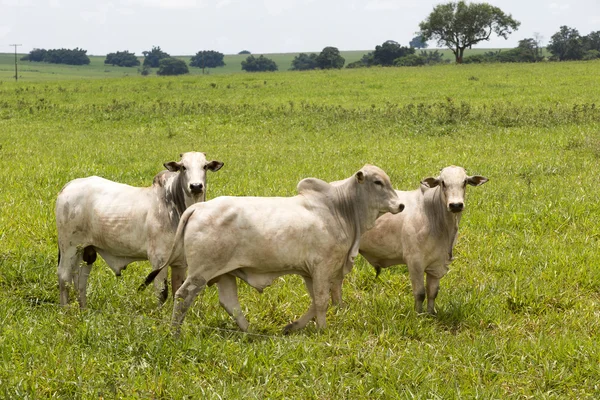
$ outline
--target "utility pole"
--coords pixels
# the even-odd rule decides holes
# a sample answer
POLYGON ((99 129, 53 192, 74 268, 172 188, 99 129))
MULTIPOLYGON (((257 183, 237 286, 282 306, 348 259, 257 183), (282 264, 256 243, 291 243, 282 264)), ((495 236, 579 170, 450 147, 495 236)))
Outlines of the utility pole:
POLYGON ((17 48, 18 46, 22 46, 22 44, 11 44, 8 46, 14 46, 15 52, 15 81, 18 81, 18 77, 17 60, 17 48))

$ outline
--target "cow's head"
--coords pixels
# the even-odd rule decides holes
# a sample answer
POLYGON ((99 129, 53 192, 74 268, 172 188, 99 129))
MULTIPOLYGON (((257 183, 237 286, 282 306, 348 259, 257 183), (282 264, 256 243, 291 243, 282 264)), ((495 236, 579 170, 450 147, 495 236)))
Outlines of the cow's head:
POLYGON ((396 214, 402 211, 404 207, 392 186, 388 175, 381 169, 375 166, 367 164, 353 176, 355 179, 362 191, 368 193, 367 199, 369 212, 373 216, 372 221, 367 222, 367 229, 369 229, 378 217, 388 212, 396 214))
POLYGON ((216 172, 223 166, 223 162, 217 161, 207 161, 204 153, 200 152, 187 152, 180 154, 181 160, 178 162, 172 161, 164 163, 165 168, 172 172, 179 172, 179 182, 187 198, 193 199, 193 202, 204 201, 206 189, 206 170, 216 172))
POLYGON ((450 166, 441 170, 439 177, 435 178, 431 177, 426 178, 420 183, 427 188, 441 187, 441 191, 447 210, 453 213, 459 213, 463 211, 465 206, 465 197, 466 185, 479 186, 487 182, 487 178, 478 175, 468 176, 464 168, 456 166, 450 166))

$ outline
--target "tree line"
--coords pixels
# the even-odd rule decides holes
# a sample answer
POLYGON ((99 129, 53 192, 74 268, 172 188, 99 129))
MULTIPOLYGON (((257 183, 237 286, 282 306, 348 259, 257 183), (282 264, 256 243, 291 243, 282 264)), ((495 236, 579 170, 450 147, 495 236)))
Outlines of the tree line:
MULTIPOLYGON (((440 47, 446 47, 454 53, 455 63, 509 62, 535 62, 544 60, 540 38, 524 38, 515 49, 495 51, 464 57, 464 51, 494 35, 506 38, 520 27, 520 22, 499 8, 486 3, 467 3, 463 0, 437 5, 419 25, 420 30, 406 47, 392 40, 386 41, 357 61, 349 64, 345 68, 356 68, 376 66, 420 66, 450 62, 438 51, 416 50, 427 48, 427 42, 434 39, 440 47)), ((583 36, 575 29, 562 25, 559 31, 552 36, 546 48, 553 55, 547 58, 551 61, 580 60, 600 59, 600 30, 583 36)), ((154 67, 158 75, 176 75, 189 73, 188 64, 183 60, 172 57, 158 46, 153 46, 151 50, 142 52, 144 57, 140 73, 147 76, 154 67)), ((345 61, 337 47, 327 46, 319 53, 300 53, 292 61, 291 70, 339 69, 344 67, 345 61)), ((85 49, 35 49, 21 59, 29 61, 82 65, 91 63, 85 49)), ((206 69, 225 66, 224 54, 213 50, 204 50, 197 53, 190 59, 189 66, 201 68, 204 74, 206 69)), ((246 49, 238 54, 249 54, 241 64, 241 69, 248 72, 275 71, 279 68, 274 61, 262 55, 255 57, 246 49)), ((119 51, 107 55, 104 63, 115 66, 131 67, 140 66, 140 62, 133 52, 119 51)))

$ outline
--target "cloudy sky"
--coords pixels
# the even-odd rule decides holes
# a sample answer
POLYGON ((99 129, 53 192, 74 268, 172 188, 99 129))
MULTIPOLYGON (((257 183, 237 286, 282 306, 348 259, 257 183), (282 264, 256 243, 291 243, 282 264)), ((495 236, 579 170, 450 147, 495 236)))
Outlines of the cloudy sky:
MULTIPOLYGON (((156 45, 172 55, 190 55, 202 50, 215 50, 227 54, 234 54, 247 49, 253 53, 318 52, 328 45, 344 50, 370 50, 387 40, 394 40, 406 46, 418 29, 418 25, 432 10, 435 5, 447 0, 118 0, 108 1, 76 0, 0 0, 0 52, 11 52, 13 43, 23 44, 17 51, 25 54, 34 48, 85 48, 89 55, 104 55, 109 52, 128 50, 138 54, 156 45)), ((577 29, 583 35, 600 29, 600 0, 487 0, 491 4, 497 6, 521 22, 521 27, 507 40, 495 38, 478 46, 484 48, 515 47, 520 39, 531 37, 536 33, 542 35, 544 45, 562 24, 577 29)))

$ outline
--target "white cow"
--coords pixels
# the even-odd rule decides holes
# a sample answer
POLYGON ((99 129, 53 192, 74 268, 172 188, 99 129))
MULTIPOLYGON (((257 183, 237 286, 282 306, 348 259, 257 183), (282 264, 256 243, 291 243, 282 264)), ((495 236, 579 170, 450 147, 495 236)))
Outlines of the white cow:
MULTIPOLYGON (((58 195, 55 210, 58 234, 59 257, 58 272, 61 305, 67 305, 69 300, 68 285, 72 281, 77 292, 80 306, 86 308, 86 290, 88 277, 98 252, 118 277, 127 265, 134 261, 149 260, 155 270, 162 265, 169 255, 179 220, 185 209, 195 203, 204 201, 206 190, 206 170, 217 171, 224 165, 219 161, 207 161, 204 153, 188 152, 180 155, 181 161, 164 163, 166 169, 155 176, 151 187, 134 187, 95 176, 73 180, 66 184, 58 195), (86 264, 79 267, 83 260, 86 264)), ((171 277, 174 294, 185 278, 185 268, 173 268, 171 277)), ((155 283, 162 302, 167 299, 166 269, 161 279, 155 283)))
MULTIPOLYGON (((331 285, 341 285, 344 267, 354 262, 361 234, 373 226, 377 218, 387 212, 398 213, 404 208, 393 189, 386 173, 378 167, 367 165, 338 187, 314 178, 303 179, 297 186, 298 195, 293 197, 221 197, 191 206, 182 216, 177 232, 172 253, 162 268, 176 260, 187 259, 188 276, 176 294, 172 320, 174 329, 178 330, 188 309, 199 292, 207 285, 218 283, 220 303, 235 319, 241 330, 247 330, 248 323, 238 302, 236 276, 260 291, 270 285, 275 278, 288 274, 297 274, 303 277, 312 302, 308 312, 296 321, 286 326, 285 332, 303 328, 316 315, 317 328, 324 328, 331 285)), ((155 271, 148 276, 142 288, 149 284, 159 271, 155 271)))
POLYGON ((489 180, 482 176, 468 176, 462 167, 450 166, 443 169, 437 178, 430 177, 421 181, 421 188, 413 191, 396 191, 399 197, 406 207, 404 213, 397 215, 386 215, 377 220, 374 228, 362 235, 360 245, 360 254, 375 267, 378 276, 382 268, 400 264, 407 264, 415 302, 415 310, 420 314, 423 310, 423 302, 427 295, 427 311, 435 315, 435 301, 439 288, 440 279, 447 273, 449 264, 453 259, 453 247, 456 242, 460 218, 465 206, 465 185, 480 186, 489 180), (425 290, 424 273, 427 277, 425 290))

